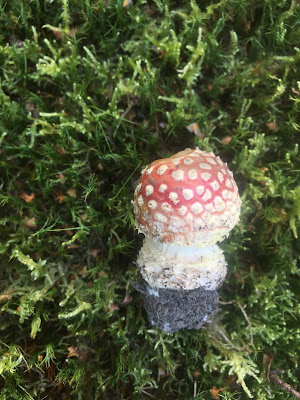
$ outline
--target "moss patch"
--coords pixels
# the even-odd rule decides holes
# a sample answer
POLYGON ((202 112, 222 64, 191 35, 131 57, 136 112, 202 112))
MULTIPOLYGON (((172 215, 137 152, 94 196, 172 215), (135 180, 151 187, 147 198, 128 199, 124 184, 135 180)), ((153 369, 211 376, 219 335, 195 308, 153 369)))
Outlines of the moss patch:
POLYGON ((146 399, 150 398, 211 399, 211 390, 225 388, 217 394, 227 399, 246 399, 248 394, 260 399, 290 399, 288 392, 267 380, 265 372, 270 368, 278 371, 281 379, 300 391, 297 375, 299 329, 297 297, 299 293, 299 221, 300 207, 298 139, 299 135, 299 5, 297 1, 276 0, 260 1, 164 1, 40 0, 24 1, 10 0, 0 4, 0 284, 0 377, 1 399, 146 399), (222 245, 230 273, 220 292, 222 302, 235 300, 245 308, 248 321, 233 303, 223 305, 213 332, 203 329, 166 334, 150 325, 137 295, 128 282, 139 279, 135 261, 142 241, 135 232, 131 202, 136 182, 143 167, 156 159, 196 146, 219 155, 234 173, 243 201, 241 222, 222 245))

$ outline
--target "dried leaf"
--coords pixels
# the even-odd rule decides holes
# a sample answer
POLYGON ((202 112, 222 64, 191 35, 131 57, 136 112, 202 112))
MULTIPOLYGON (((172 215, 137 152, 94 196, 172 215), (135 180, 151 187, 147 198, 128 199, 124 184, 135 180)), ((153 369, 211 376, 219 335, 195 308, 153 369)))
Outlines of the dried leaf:
POLYGON ((268 129, 274 132, 276 132, 278 129, 278 127, 276 123, 274 122, 268 122, 267 124, 266 122, 266 127, 267 125, 268 129))
POLYGON ((63 185, 64 184, 66 180, 65 177, 65 175, 61 173, 58 173, 56 176, 60 181, 63 185))
POLYGON ((151 16, 155 14, 155 10, 151 9, 147 3, 146 8, 146 13, 148 17, 149 18, 153 17, 151 16))
POLYGON ((36 228, 36 217, 28 218, 27 216, 24 220, 24 225, 29 228, 36 228))
POLYGON ((99 249, 92 249, 90 252, 90 253, 96 260, 97 256, 97 255, 99 251, 99 249))
POLYGON ((127 289, 125 295, 125 296, 121 304, 125 305, 131 303, 133 299, 130 295, 127 289))
POLYGON ((57 194, 55 198, 59 203, 62 203, 66 197, 65 195, 61 194, 57 194))
POLYGON ((112 303, 109 308, 109 312, 113 312, 119 310, 119 308, 116 304, 112 303))
POLYGON ((30 195, 24 192, 23 192, 20 197, 24 199, 27 203, 29 203, 33 201, 35 197, 35 195, 36 194, 32 193, 30 195))
POLYGON ((246 21, 245 24, 245 31, 248 32, 251 28, 251 21, 249 20, 250 21, 246 21))
POLYGON ((227 387, 222 388, 218 389, 217 389, 214 385, 212 389, 210 389, 211 396, 214 397, 212 398, 217 400, 220 399, 219 392, 227 389, 227 387))
POLYGON ((12 298, 12 297, 7 291, 6 293, 0 294, 0 302, 4 300, 8 300, 12 298))
POLYGON ((47 364, 44 364, 44 369, 46 377, 46 378, 52 382, 55 380, 56 376, 56 367, 52 360, 50 360, 49 365, 49 367, 47 367, 47 364))
POLYGON ((66 154, 66 150, 61 147, 57 147, 57 152, 62 155, 66 154))
POLYGON ((67 192, 67 194, 71 197, 75 198, 77 195, 76 190, 74 189, 69 189, 67 192))
POLYGON ((133 1, 131 0, 124 0, 123 2, 123 6, 124 8, 129 7, 133 5, 133 1))
POLYGON ((222 138, 222 141, 223 145, 226 145, 230 143, 232 139, 232 136, 226 136, 222 138))
POLYGON ((86 278, 89 274, 89 272, 86 266, 82 267, 79 269, 79 274, 84 278, 86 278))
POLYGON ((53 30, 53 33, 56 39, 57 40, 61 40, 62 36, 62 32, 61 32, 57 30, 53 30))
POLYGON ((69 352, 67 357, 69 358, 72 357, 79 357, 78 349, 77 345, 76 347, 71 346, 67 348, 69 349, 68 350, 69 352))
POLYGON ((75 35, 79 32, 79 28, 77 27, 75 28, 71 28, 68 33, 68 36, 73 39, 75 35))
POLYGON ((214 385, 212 389, 210 389, 210 391, 212 398, 217 400, 220 399, 219 394, 218 396, 219 391, 217 390, 215 386, 214 385))
POLYGON ((79 245, 78 245, 74 243, 66 246, 68 247, 66 248, 71 249, 75 249, 79 248, 79 245))

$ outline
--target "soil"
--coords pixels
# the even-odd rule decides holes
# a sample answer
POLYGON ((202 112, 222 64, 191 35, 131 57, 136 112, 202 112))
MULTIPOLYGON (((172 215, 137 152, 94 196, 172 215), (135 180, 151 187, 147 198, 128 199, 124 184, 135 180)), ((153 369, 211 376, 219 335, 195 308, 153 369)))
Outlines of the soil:
POLYGON ((183 328, 190 329, 200 329, 203 324, 210 321, 209 320, 218 310, 219 293, 215 290, 209 291, 201 287, 191 290, 183 290, 165 289, 151 288, 143 278, 141 283, 131 282, 133 286, 141 295, 144 302, 144 306, 148 314, 151 323, 166 332, 175 332, 183 328))

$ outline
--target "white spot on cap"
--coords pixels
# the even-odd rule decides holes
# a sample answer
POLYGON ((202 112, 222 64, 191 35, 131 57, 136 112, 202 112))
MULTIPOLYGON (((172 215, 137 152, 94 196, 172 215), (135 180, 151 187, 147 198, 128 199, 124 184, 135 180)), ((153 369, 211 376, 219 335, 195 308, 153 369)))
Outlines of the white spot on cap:
POLYGON ((228 198, 229 194, 229 193, 227 189, 226 189, 222 191, 222 195, 223 199, 227 200, 226 199, 228 198))
POLYGON ((157 170, 157 174, 159 175, 163 175, 166 171, 168 168, 168 166, 166 165, 161 165, 157 170))
POLYGON ((212 187, 214 191, 217 191, 220 187, 219 183, 217 181, 213 181, 211 184, 212 187))
POLYGON ((231 200, 233 196, 233 192, 232 191, 228 191, 228 199, 230 199, 231 200))
POLYGON ((208 189, 206 189, 204 195, 202 196, 202 200, 205 201, 209 200, 212 196, 211 191, 208 189))
POLYGON ((221 171, 225 176, 226 174, 226 170, 222 168, 221 171))
POLYGON ((205 181, 209 180, 211 176, 211 174, 209 173, 201 173, 201 178, 205 181))
POLYGON ((211 158, 207 158, 207 161, 213 165, 216 165, 217 164, 215 160, 211 158))
POLYGON ((154 187, 151 185, 147 185, 145 191, 147 197, 151 195, 154 191, 154 187))
POLYGON ((203 169, 211 170, 212 167, 210 167, 212 166, 206 163, 200 163, 200 168, 203 169))
POLYGON ((216 209, 216 211, 223 211, 225 208, 225 204, 221 197, 220 196, 216 196, 214 200, 214 204, 216 209))
POLYGON ((196 229, 200 229, 204 227, 205 225, 204 221, 200 218, 196 218, 195 221, 195 225, 196 229))
POLYGON ((213 204, 211 203, 209 203, 205 205, 205 207, 206 211, 210 212, 210 213, 214 211, 215 210, 213 204))
POLYGON ((223 174, 220 172, 218 172, 218 178, 221 183, 223 182, 224 178, 223 174))
POLYGON ((235 207, 234 208, 234 203, 232 201, 228 200, 226 203, 226 207, 230 213, 231 212, 234 211, 235 207))
POLYGON ((150 200, 148 203, 148 207, 153 210, 157 208, 157 202, 154 200, 150 200))
POLYGON ((137 199, 138 204, 140 207, 144 204, 144 200, 142 195, 140 195, 137 199))
POLYGON ((184 225, 184 221, 180 218, 175 216, 172 216, 170 219, 170 225, 175 227, 178 228, 182 227, 184 225))
POLYGON ((167 189, 167 185, 165 184, 161 184, 159 188, 159 192, 162 193, 164 193, 167 189))
POLYGON ((183 189, 182 192, 183 196, 185 200, 189 200, 193 198, 194 196, 193 190, 189 189, 183 189))
POLYGON ((172 160, 172 163, 175 165, 179 165, 180 163, 180 159, 176 158, 172 160))
POLYGON ((214 215, 211 215, 208 221, 208 225, 210 229, 216 228, 220 223, 219 219, 216 215, 212 214, 214 215))
POLYGON ((232 184, 230 180, 231 179, 226 179, 226 186, 231 189, 232 188, 232 184))
POLYGON ((190 207, 192 212, 195 214, 199 214, 203 211, 203 207, 202 206, 199 202, 195 202, 195 203, 190 206, 192 207, 190 207))
POLYGON ((178 198, 178 194, 174 192, 170 192, 169 195, 169 199, 175 204, 177 204, 180 200, 178 198))
POLYGON ((189 158, 184 159, 184 163, 185 165, 189 165, 193 163, 195 161, 193 159, 188 157, 189 158))
POLYGON ((139 183, 136 188, 137 192, 139 192, 142 186, 142 185, 143 184, 139 183))
POLYGON ((167 212, 171 212, 172 210, 172 205, 166 202, 163 202, 161 206, 162 209, 167 212))
POLYGON ((188 224, 192 224, 194 222, 194 218, 192 214, 190 213, 188 213, 185 218, 185 219, 188 224))
POLYGON ((153 170, 154 168, 154 166, 150 167, 150 168, 146 170, 146 174, 149 176, 153 170))
POLYGON ((187 211, 187 207, 183 205, 178 208, 178 213, 183 216, 185 215, 187 211))
POLYGON ((200 185, 196 187, 196 191, 198 195, 202 195, 204 191, 205 187, 201 185, 200 185))
POLYGON ((168 220, 168 218, 162 214, 160 213, 156 213, 155 215, 155 219, 156 219, 161 222, 166 223, 168 220))
POLYGON ((175 180, 178 182, 184 180, 184 171, 179 169, 180 170, 176 170, 172 172, 172 176, 174 179, 175 180))
POLYGON ((229 173, 232 178, 233 176, 233 175, 232 171, 228 170, 229 173))
POLYGON ((196 170, 194 169, 192 169, 188 171, 188 175, 189 179, 194 180, 198 178, 198 175, 196 170))

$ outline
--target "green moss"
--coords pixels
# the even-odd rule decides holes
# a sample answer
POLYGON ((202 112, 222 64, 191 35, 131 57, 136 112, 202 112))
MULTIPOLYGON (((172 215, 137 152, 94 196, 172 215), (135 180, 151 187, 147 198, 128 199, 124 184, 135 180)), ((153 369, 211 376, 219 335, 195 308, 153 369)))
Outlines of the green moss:
POLYGON ((299 4, 295 1, 278 0, 258 1, 135 1, 127 6, 121 1, 65 0, 20 2, 12 0, 0 4, 0 263, 0 337, 0 399, 34 399, 68 397, 76 399, 150 398, 211 399, 211 388, 226 388, 218 394, 225 399, 246 399, 248 394, 260 399, 290 399, 290 394, 267 381, 264 354, 273 354, 272 369, 282 370, 281 379, 300 391, 296 376, 299 338, 298 278, 300 201, 299 190, 298 115, 299 111, 299 4), (248 320, 231 304, 223 305, 213 325, 199 331, 181 331, 175 334, 164 334, 150 325, 137 293, 130 287, 129 280, 138 280, 134 262, 141 242, 134 228, 131 200, 141 169, 152 161, 188 147, 196 147, 217 153, 233 170, 243 201, 241 222, 222 245, 229 265, 229 274, 220 294, 224 302, 235 300, 245 307, 248 320), (249 321, 252 329, 254 345, 249 345, 249 321), (185 127, 196 123, 199 129, 192 133, 185 127), (222 331, 233 345, 223 338, 222 331))

